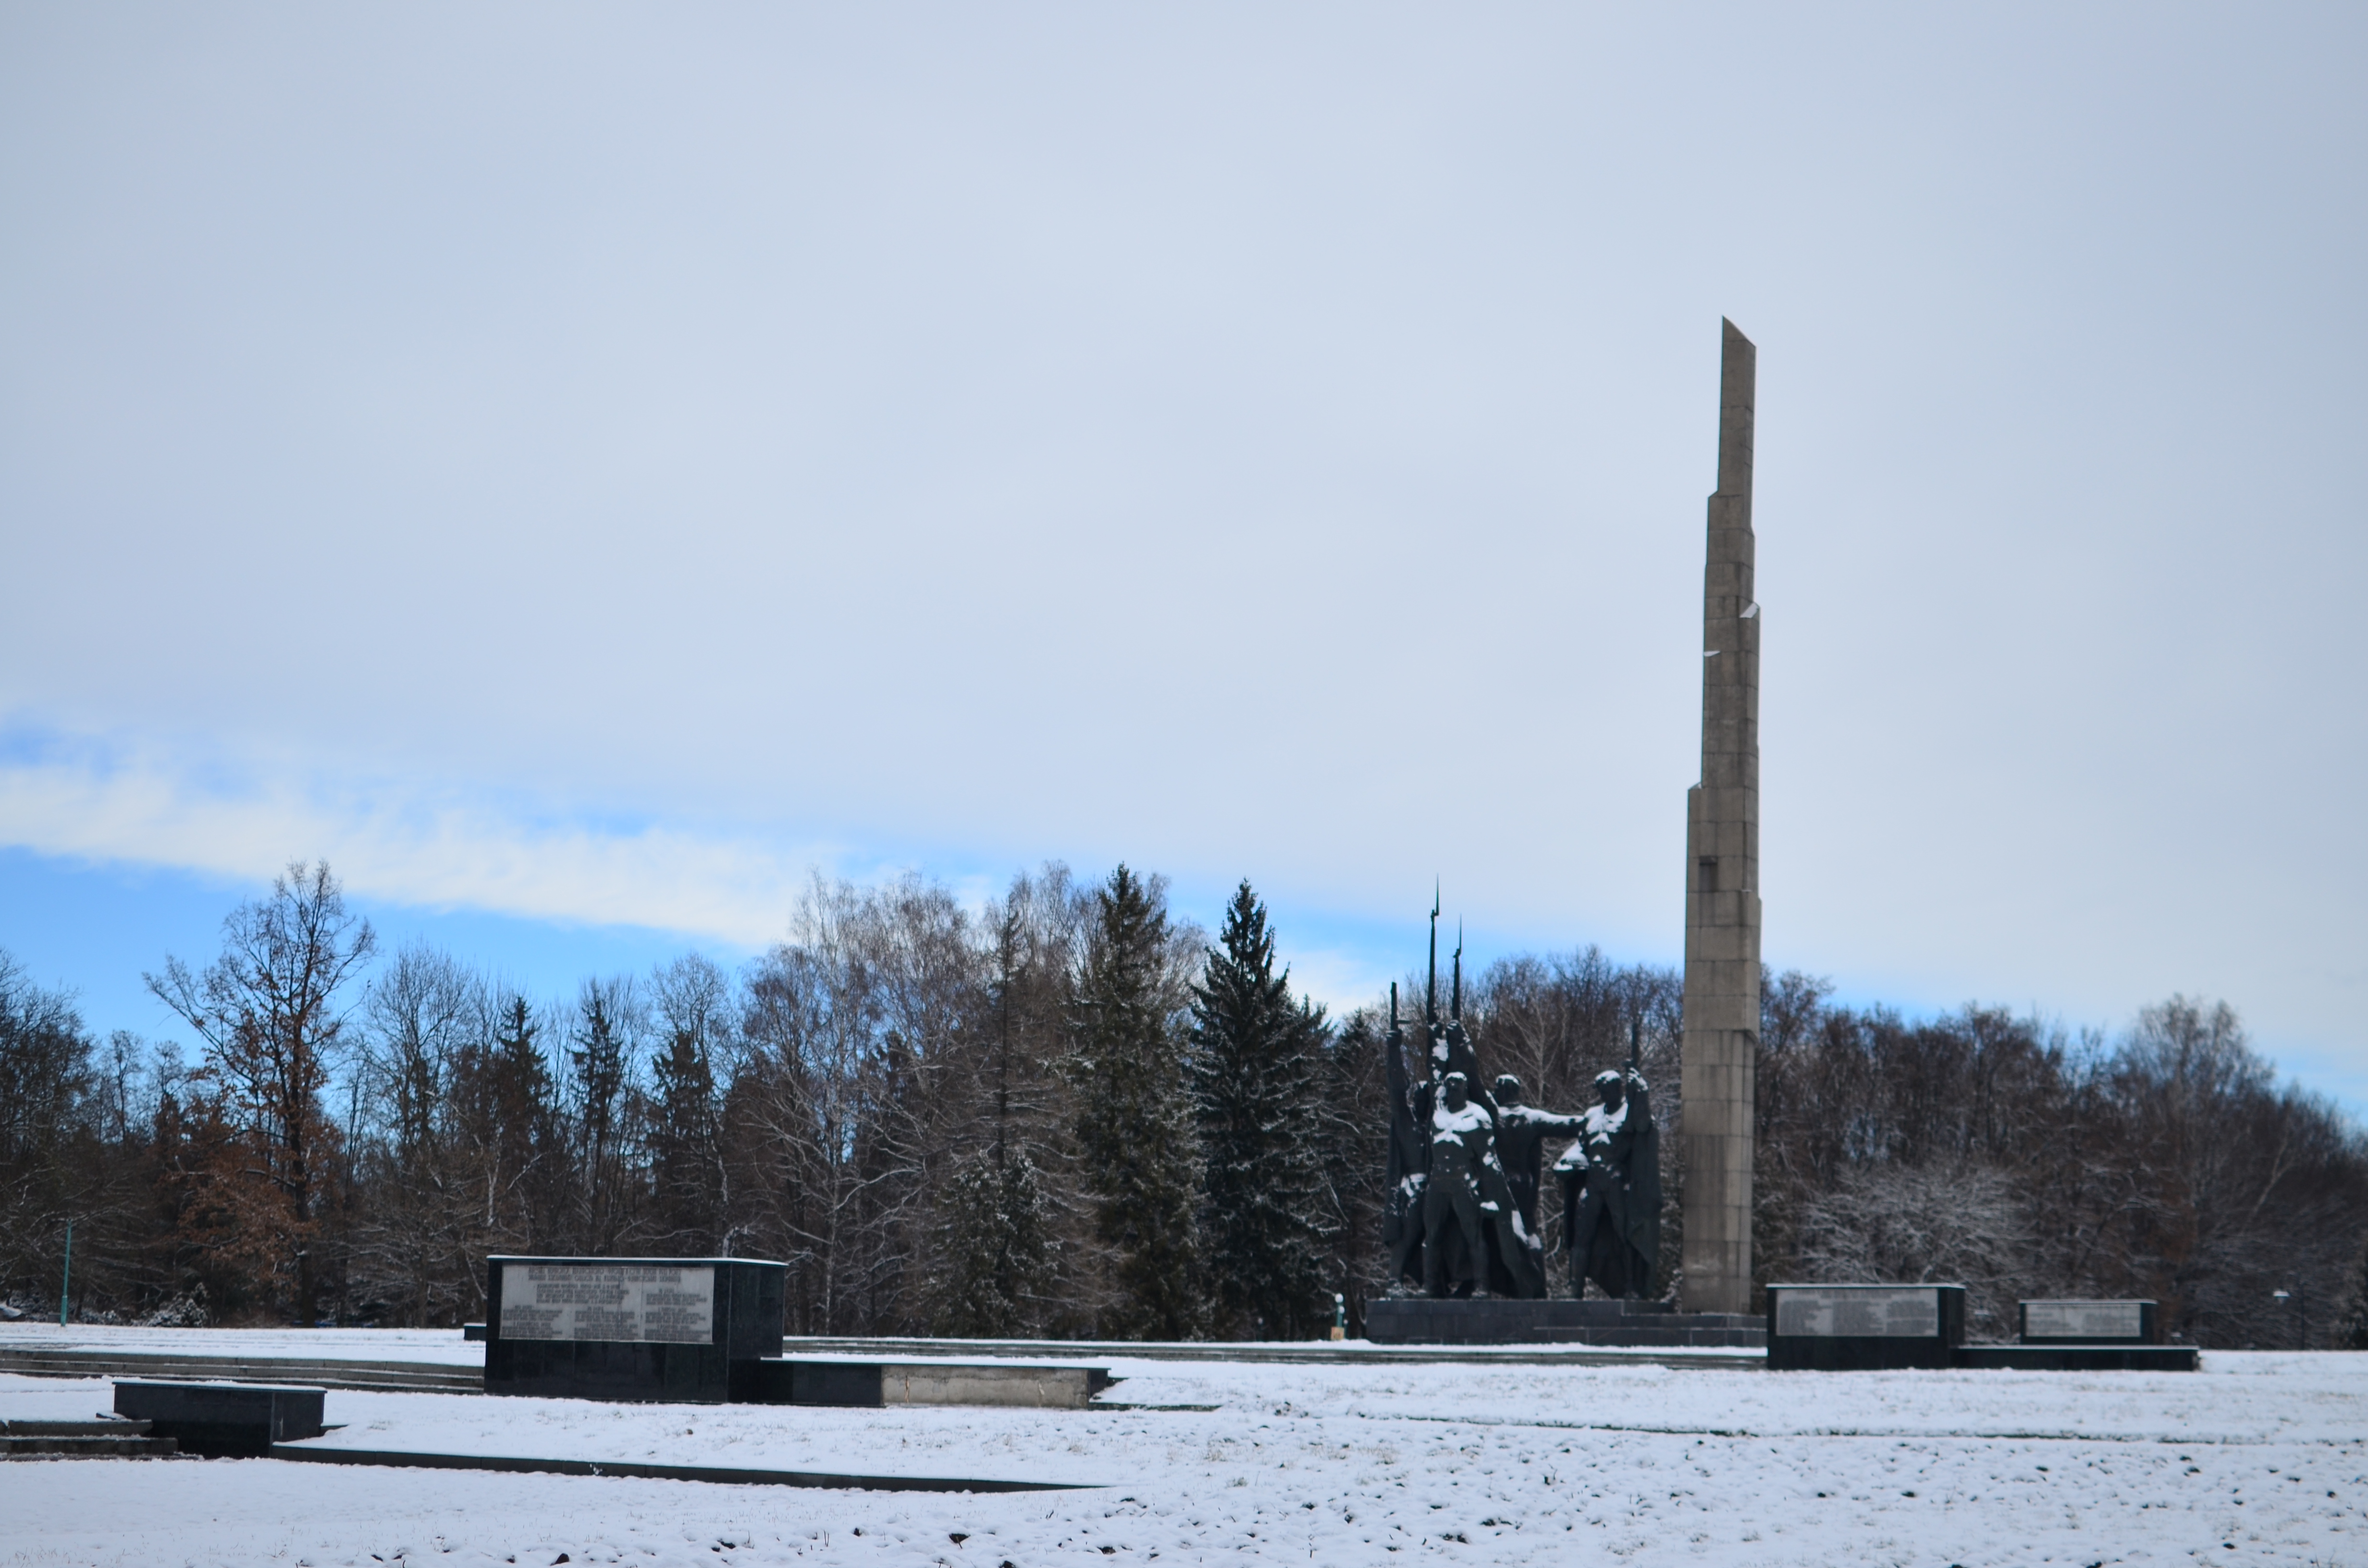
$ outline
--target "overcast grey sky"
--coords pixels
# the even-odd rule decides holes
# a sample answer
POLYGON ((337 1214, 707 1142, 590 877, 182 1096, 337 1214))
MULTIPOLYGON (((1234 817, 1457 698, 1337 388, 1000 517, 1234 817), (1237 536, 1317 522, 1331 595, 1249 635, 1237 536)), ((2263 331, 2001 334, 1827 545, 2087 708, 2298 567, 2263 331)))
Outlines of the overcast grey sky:
POLYGON ((1245 873, 1274 900, 1305 980, 1349 999, 1410 962, 1434 872, 1497 950, 1583 942, 1669 962, 1680 950, 1683 798, 1697 759, 1700 583, 1722 313, 1758 341, 1767 957, 1915 1007, 1980 998, 2108 1025, 2174 990, 2226 997, 2305 1079, 2368 1104, 2362 681, 2368 10, 2330 7, 842 6, 59 6, 0 8, 0 841, 71 866, 151 865, 243 880, 324 853, 370 899, 762 943, 810 865, 860 877, 911 865, 980 890, 1042 857, 1157 868, 1208 906, 1245 873))

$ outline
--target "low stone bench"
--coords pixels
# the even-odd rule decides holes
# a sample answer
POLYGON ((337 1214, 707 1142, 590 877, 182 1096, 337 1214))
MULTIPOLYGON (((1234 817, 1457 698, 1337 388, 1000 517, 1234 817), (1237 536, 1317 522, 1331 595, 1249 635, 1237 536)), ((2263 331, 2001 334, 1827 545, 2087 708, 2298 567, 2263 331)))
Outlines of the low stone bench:
POLYGON ((117 1415, 146 1423, 153 1435, 175 1438, 182 1451, 210 1455, 264 1455, 278 1442, 317 1437, 323 1434, 324 1392, 323 1388, 177 1381, 119 1381, 115 1384, 114 1409, 117 1415))

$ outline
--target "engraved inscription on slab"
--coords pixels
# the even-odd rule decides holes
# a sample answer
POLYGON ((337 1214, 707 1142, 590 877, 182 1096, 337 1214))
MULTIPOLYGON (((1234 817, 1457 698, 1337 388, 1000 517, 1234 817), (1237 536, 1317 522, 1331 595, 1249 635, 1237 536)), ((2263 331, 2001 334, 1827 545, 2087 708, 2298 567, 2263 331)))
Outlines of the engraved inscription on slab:
POLYGON ((2093 1339, 2137 1339, 2142 1334, 2142 1303, 2135 1301, 2038 1301, 2024 1302, 2024 1335, 2032 1337, 2093 1339))
POLYGON ((503 1265, 500 1338, 507 1339, 710 1344, 712 1337, 714 1278, 713 1267, 637 1265, 515 1263, 503 1265))
POLYGON ((1937 1337, 1941 1332, 1938 1290, 1925 1286, 1898 1288, 1786 1289, 1778 1292, 1777 1334, 1802 1336, 1937 1337))

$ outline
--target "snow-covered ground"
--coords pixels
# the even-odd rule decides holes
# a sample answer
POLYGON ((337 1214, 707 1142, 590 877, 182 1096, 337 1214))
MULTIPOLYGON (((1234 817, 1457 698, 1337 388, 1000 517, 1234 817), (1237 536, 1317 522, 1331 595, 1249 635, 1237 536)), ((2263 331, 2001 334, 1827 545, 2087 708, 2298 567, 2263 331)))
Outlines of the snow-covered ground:
MULTIPOLYGON (((232 1358, 426 1362, 483 1367, 483 1347, 451 1329, 199 1329, 77 1324, 69 1327, 27 1320, 0 1324, 0 1348, 220 1356, 232 1358)), ((1459 1354, 1481 1360, 1497 1358, 1523 1362, 1566 1356, 1575 1363, 1625 1358, 1654 1363, 1673 1358, 1699 1359, 1706 1363, 1757 1362, 1758 1353, 1726 1348, 1671 1346, 1635 1349, 1573 1345, 1462 1347, 1459 1354)), ((1379 1362, 1401 1358, 1406 1349, 1360 1341, 1317 1344, 1299 1340, 1268 1346, 1299 1353, 1316 1347, 1327 1354, 1369 1357, 1379 1362)), ((1026 1342, 1001 1341, 990 1354, 1004 1355, 1011 1346, 1033 1361, 1104 1365, 1110 1356, 1070 1349, 1037 1349, 1026 1342)), ((860 1341, 870 1349, 847 1358, 870 1360, 942 1350, 946 1342, 882 1338, 860 1341)), ((844 1340, 814 1341, 787 1340, 790 1354, 813 1355, 813 1343, 847 1344, 844 1340)))
MULTIPOLYGON (((1114 1400, 1219 1405, 1214 1412, 627 1406, 453 1395, 330 1392, 331 1446, 751 1467, 1087 1482, 1095 1491, 1005 1494, 852 1493, 667 1482, 312 1466, 268 1460, 79 1461, 0 1464, 0 1563, 246 1564, 825 1562, 980 1564, 1251 1558, 1324 1562, 1395 1562, 1428 1552, 1479 1562, 1891 1563, 2368 1562, 2368 1357, 2207 1354, 2201 1374, 1780 1374, 1635 1369, 1118 1362, 1114 1400)), ((108 1383, 0 1377, 0 1416, 82 1416, 108 1405, 108 1383)))
POLYGON ((0 1349, 99 1351, 120 1354, 161 1353, 232 1358, 436 1363, 483 1367, 484 1345, 466 1341, 457 1329, 404 1329, 373 1330, 158 1328, 78 1324, 63 1327, 52 1322, 21 1321, 0 1324, 0 1349))

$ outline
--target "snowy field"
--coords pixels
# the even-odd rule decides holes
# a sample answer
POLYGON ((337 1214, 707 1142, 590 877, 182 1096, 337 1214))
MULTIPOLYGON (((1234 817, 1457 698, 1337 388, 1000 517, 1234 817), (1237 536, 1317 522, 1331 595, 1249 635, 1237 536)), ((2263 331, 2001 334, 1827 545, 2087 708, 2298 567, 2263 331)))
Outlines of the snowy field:
MULTIPOLYGON (((0 1464, 0 1563, 361 1564, 1014 1563, 1238 1560, 1368 1563, 1430 1554, 1476 1563, 1884 1563, 2368 1562, 2368 1356, 2207 1354, 2202 1374, 1782 1374, 1653 1369, 1325 1366, 1115 1361, 1117 1401, 1217 1404, 1217 1411, 810 1410, 761 1407, 629 1406, 455 1395, 330 1392, 331 1446, 1093 1483, 1092 1491, 1009 1494, 849 1493, 666 1482, 311 1466, 271 1460, 84 1460, 0 1464)), ((108 1382, 0 1377, 0 1417, 82 1417, 109 1405, 108 1382)))
POLYGON ((0 1348, 175 1354, 229 1358, 432 1363, 483 1368, 484 1345, 466 1341, 459 1331, 450 1329, 404 1329, 371 1330, 157 1328, 77 1324, 67 1327, 34 1320, 0 1324, 0 1348))
MULTIPOLYGON (((120 1354, 164 1353, 254 1358, 435 1363, 482 1368, 484 1349, 452 1329, 198 1329, 78 1324, 68 1327, 28 1320, 0 1324, 0 1349, 98 1351, 120 1354)), ((1460 1353, 1475 1358, 1534 1359, 1541 1356, 1569 1355, 1575 1362, 1631 1355, 1643 1361, 1697 1358, 1710 1363, 1757 1359, 1756 1354, 1715 1347, 1661 1347, 1627 1351, 1620 1347, 1576 1346, 1464 1346, 1460 1353)), ((874 1360, 882 1355, 923 1354, 946 1343, 875 1339, 862 1342, 882 1350, 847 1358, 874 1360)), ((1319 1346, 1327 1354, 1371 1355, 1377 1362, 1396 1358, 1397 1347, 1350 1341, 1319 1346)), ((1028 1358, 1036 1362, 1107 1365, 1109 1355, 1028 1351, 1028 1358)), ((1273 1347, 1304 1352, 1313 1347, 1308 1341, 1285 1342, 1273 1347)), ((791 1354, 814 1354, 794 1339, 788 1341, 791 1354)))

